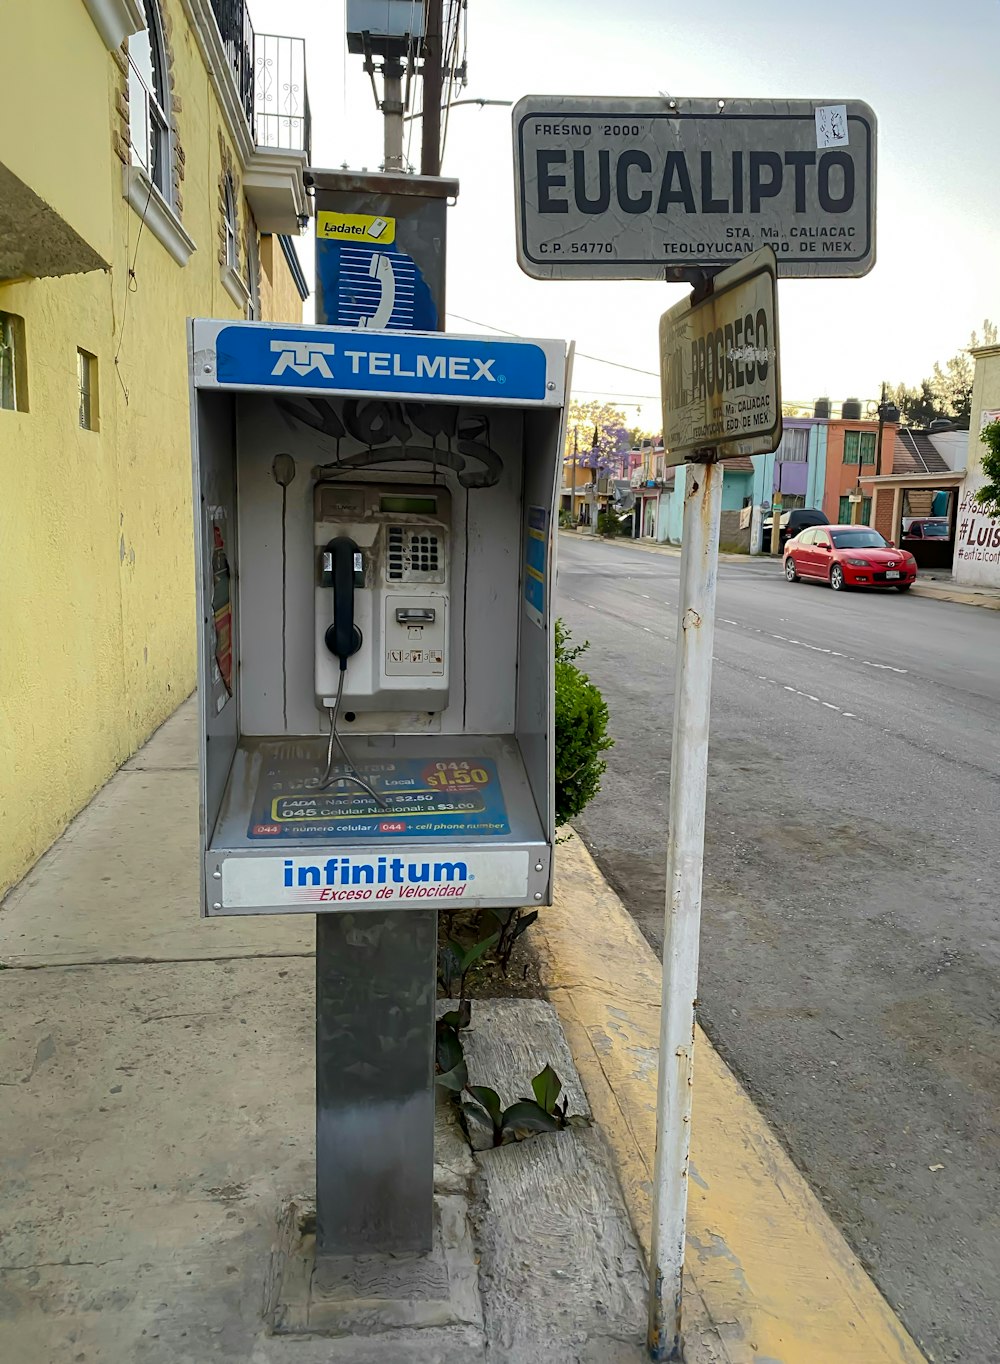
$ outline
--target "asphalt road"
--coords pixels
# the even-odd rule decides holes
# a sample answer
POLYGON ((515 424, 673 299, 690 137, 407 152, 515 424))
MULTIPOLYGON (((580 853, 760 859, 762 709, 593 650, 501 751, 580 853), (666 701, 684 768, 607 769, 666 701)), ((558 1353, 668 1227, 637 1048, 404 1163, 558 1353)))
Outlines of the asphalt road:
MULTIPOLYGON (((1000 1352, 1000 613, 890 592, 835 594, 822 585, 785 584, 775 563, 749 562, 720 565, 713 687, 699 1014, 702 1024, 754 1097, 907 1327, 935 1361, 994 1364, 1000 1352)), ((557 609, 577 639, 592 644, 581 663, 606 694, 615 741, 601 792, 576 825, 651 944, 661 947, 679 559, 664 554, 560 537, 557 609)))

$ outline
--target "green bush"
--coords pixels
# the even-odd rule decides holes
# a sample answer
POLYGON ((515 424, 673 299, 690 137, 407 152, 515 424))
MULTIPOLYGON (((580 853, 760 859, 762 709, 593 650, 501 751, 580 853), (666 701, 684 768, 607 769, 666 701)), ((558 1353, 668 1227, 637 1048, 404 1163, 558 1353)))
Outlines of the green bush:
POLYGON ((602 510, 598 515, 597 526, 598 534, 603 536, 614 537, 625 535, 629 533, 629 519, 620 517, 617 513, 602 510))
POLYGON ((600 755, 614 744, 607 731, 608 709, 601 692, 574 662, 590 645, 572 645, 568 631, 561 620, 555 621, 555 800, 557 825, 561 825, 580 813, 599 791, 606 763, 600 755))
POLYGON ((575 521, 572 512, 566 509, 559 510, 559 528, 572 529, 575 527, 575 521))

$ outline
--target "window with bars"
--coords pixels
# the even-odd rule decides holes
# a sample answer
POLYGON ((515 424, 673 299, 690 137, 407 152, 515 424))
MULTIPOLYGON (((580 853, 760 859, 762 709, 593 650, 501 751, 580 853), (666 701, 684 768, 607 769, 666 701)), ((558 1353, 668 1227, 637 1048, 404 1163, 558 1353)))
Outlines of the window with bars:
POLYGON ((777 455, 777 459, 782 462, 808 462, 808 446, 809 434, 808 430, 794 428, 785 430, 780 443, 777 455))
POLYGON ((153 184, 168 203, 172 202, 172 181, 170 147, 169 96, 166 55, 158 0, 141 0, 147 27, 128 39, 128 76, 130 149, 132 162, 144 168, 153 184))
POLYGON ((77 348, 77 365, 79 400, 79 423, 81 428, 93 431, 98 431, 98 406, 97 361, 96 357, 83 349, 77 348))
POLYGON ((876 433, 872 431, 845 431, 844 445, 843 464, 874 464, 876 447, 876 433))
POLYGON ((238 270, 238 243, 237 232, 238 228, 235 189, 231 174, 226 174, 224 181, 224 215, 226 264, 234 271, 238 270))
MULTIPOLYGON (((852 524, 852 504, 849 496, 843 496, 839 499, 838 524, 852 524)), ((863 497, 861 503, 861 515, 860 520, 862 524, 866 525, 870 524, 871 504, 871 498, 863 497)))
POLYGON ((0 409, 15 411, 27 411, 27 394, 25 378, 24 326, 22 318, 14 314, 0 311, 0 409))

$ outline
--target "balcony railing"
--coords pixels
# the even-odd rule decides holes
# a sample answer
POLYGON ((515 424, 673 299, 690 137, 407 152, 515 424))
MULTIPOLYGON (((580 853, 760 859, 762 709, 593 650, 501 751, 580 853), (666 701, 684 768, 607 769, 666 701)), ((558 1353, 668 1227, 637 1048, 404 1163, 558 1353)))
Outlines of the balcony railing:
POLYGON ((255 41, 253 128, 256 146, 310 152, 311 121, 305 72, 305 45, 303 39, 269 34, 256 34, 255 41))
POLYGON ((254 32, 244 0, 211 0, 212 7, 237 92, 249 126, 253 128, 253 70, 254 32))
POLYGON ((269 34, 255 34, 245 0, 210 0, 240 103, 256 147, 311 152, 311 121, 305 74, 305 44, 303 39, 269 34))

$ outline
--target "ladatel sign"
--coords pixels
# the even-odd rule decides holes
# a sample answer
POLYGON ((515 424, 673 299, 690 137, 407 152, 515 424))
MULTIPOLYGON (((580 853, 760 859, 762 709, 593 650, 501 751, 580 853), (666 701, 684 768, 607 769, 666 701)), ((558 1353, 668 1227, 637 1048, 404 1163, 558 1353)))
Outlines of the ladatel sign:
POLYGON ((652 278, 692 282, 766 245, 774 249, 779 276, 838 277, 865 275, 875 261, 876 119, 870 107, 860 101, 655 99, 530 96, 513 109, 518 261, 533 278, 620 279, 652 278))
POLYGON ((522 850, 481 850, 452 847, 374 850, 369 853, 332 853, 326 857, 307 854, 272 857, 228 857, 221 861, 221 912, 235 913, 274 908, 312 912, 362 910, 369 908, 415 908, 460 900, 467 903, 522 902, 528 893, 529 854, 522 850))
POLYGON ((771 248, 764 248, 715 277, 712 293, 698 304, 686 299, 663 314, 659 325, 664 442, 668 464, 682 464, 686 453, 714 447, 722 458, 774 451, 781 437, 775 255, 771 248))

